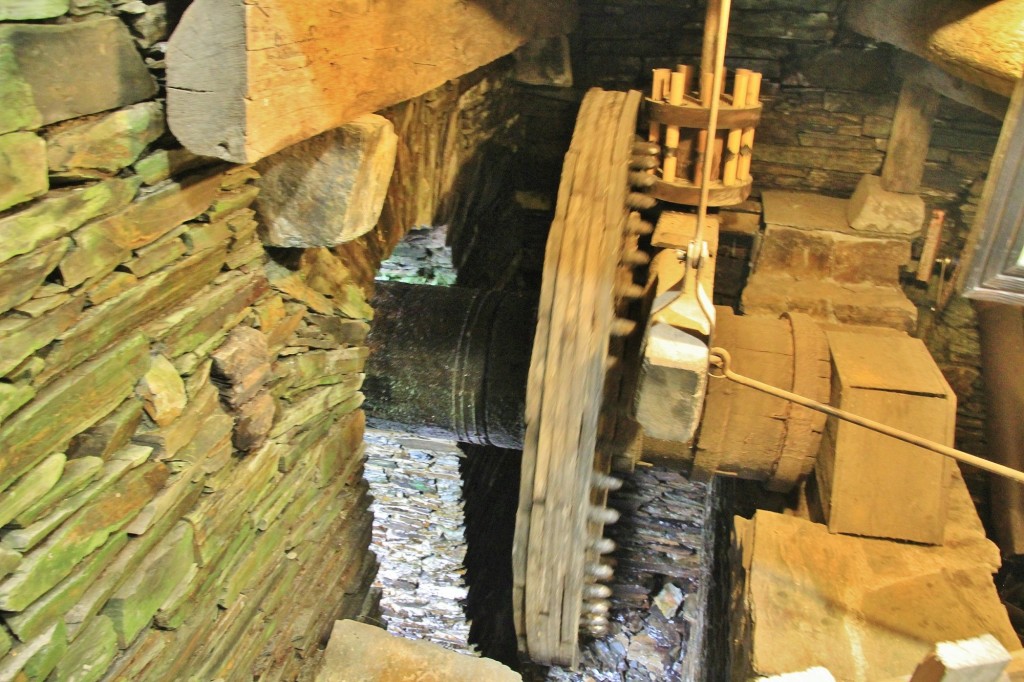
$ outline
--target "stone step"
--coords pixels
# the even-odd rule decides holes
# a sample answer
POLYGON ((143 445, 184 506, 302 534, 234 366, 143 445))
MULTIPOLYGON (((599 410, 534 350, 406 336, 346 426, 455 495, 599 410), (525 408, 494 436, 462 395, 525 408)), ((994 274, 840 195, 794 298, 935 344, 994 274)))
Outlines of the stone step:
POLYGON ((773 271, 764 272, 759 270, 751 275, 742 296, 741 308, 745 314, 765 314, 780 315, 785 312, 803 312, 825 323, 892 328, 909 333, 916 329, 917 309, 897 285, 849 284, 827 280, 803 279, 773 271))
POLYGON ((853 201, 801 192, 767 191, 763 199, 765 229, 760 250, 754 264, 755 271, 785 273, 801 279, 825 279, 847 284, 897 285, 901 267, 909 262, 911 255, 908 235, 901 232, 866 231, 854 228, 856 221, 850 217, 853 201))

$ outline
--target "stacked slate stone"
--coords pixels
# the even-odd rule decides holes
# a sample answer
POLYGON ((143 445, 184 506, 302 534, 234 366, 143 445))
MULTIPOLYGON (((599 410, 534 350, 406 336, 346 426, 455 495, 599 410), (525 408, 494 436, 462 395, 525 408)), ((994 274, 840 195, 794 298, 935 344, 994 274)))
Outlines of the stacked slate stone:
POLYGON ((619 545, 613 555, 616 565, 612 589, 609 635, 602 639, 582 642, 579 672, 557 668, 548 669, 546 680, 561 682, 591 680, 598 682, 685 680, 703 679, 703 642, 711 563, 708 529, 709 502, 706 485, 688 482, 680 473, 658 467, 638 468, 608 503, 622 512, 620 520, 605 532, 619 545))
POLYGON ((373 429, 365 434, 367 457, 365 472, 374 500, 371 506, 374 516, 372 549, 380 558, 377 586, 382 590, 381 607, 389 632, 409 639, 427 639, 457 652, 476 653, 468 641, 470 627, 462 607, 468 593, 463 579, 466 548, 463 523, 462 479, 459 470, 462 453, 453 443, 373 429))
POLYGON ((363 465, 361 387, 369 309, 343 263, 327 249, 283 249, 272 262, 257 235, 255 170, 225 166, 180 150, 166 132, 158 82, 144 62, 140 47, 160 68, 156 45, 166 38, 165 3, 94 0, 0 0, 0 75, 0 680, 294 679, 311 675, 335 618, 375 618, 374 555, 367 550, 372 526, 363 465))

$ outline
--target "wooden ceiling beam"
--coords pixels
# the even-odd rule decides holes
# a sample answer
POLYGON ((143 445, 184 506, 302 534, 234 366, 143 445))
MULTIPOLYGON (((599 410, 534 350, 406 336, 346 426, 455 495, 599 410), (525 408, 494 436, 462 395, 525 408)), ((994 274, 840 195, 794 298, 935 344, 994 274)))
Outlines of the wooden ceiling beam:
POLYGON ((193 0, 170 40, 167 55, 168 122, 174 135, 192 152, 240 163, 253 162, 287 146, 343 124, 359 116, 417 96, 507 54, 531 39, 565 34, 573 28, 578 13, 575 0, 259 0, 193 0))

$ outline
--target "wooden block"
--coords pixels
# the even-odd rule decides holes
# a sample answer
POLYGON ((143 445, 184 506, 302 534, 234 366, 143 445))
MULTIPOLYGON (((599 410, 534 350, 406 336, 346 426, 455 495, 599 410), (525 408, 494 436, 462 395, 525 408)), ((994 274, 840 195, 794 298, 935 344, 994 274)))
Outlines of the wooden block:
POLYGON ((459 0, 307 1, 301 0, 198 0, 188 7, 168 46, 168 121, 175 135, 194 153, 247 163, 364 115, 417 96, 508 54, 530 39, 567 34, 575 22, 575 3, 568 0, 537 0, 466 3, 459 0))
MULTIPOLYGON (((937 454, 835 418, 830 417, 816 469, 819 492, 829 529, 833 532, 942 544, 948 504, 948 489, 954 462, 937 454)), ((833 375, 832 404, 867 418, 951 446, 953 442, 956 410, 956 398, 921 340, 908 337, 832 331, 827 333, 832 355, 833 375)))

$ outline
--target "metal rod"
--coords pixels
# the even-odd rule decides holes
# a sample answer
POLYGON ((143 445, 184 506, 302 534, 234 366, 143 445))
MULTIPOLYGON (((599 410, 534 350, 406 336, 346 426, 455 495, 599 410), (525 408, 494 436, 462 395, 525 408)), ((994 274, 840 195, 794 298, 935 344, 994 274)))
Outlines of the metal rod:
POLYGON ((857 415, 770 385, 736 373, 730 369, 731 357, 725 349, 715 347, 710 350, 711 364, 722 373, 711 373, 712 377, 728 379, 736 383, 832 416, 948 457, 1020 483, 1024 483, 1024 472, 985 459, 857 415))

